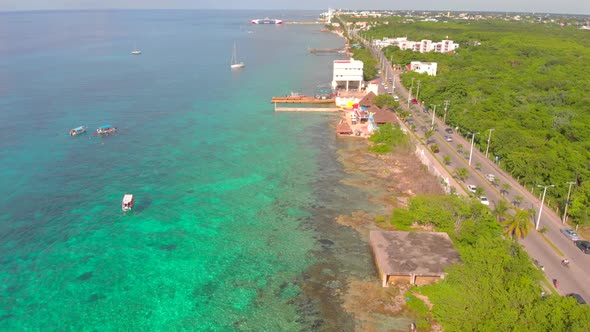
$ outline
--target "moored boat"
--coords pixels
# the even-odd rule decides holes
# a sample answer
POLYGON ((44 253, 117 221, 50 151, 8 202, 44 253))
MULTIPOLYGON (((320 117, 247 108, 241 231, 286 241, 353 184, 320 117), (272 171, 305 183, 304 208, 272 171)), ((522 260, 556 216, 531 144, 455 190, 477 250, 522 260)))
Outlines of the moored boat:
POLYGON ((87 128, 86 126, 80 126, 72 129, 70 129, 69 134, 71 136, 76 136, 82 134, 86 132, 87 128))
POLYGON ((132 194, 125 194, 122 201, 122 209, 125 213, 126 212, 132 209, 134 204, 134 198, 132 194))
POLYGON ((96 130, 96 134, 107 135, 114 133, 117 129, 117 128, 110 125, 104 125, 100 127, 96 130))
POLYGON ((268 18, 260 19, 255 19, 251 20, 251 24, 281 24, 284 22, 281 20, 277 19, 273 19, 266 17, 268 18))

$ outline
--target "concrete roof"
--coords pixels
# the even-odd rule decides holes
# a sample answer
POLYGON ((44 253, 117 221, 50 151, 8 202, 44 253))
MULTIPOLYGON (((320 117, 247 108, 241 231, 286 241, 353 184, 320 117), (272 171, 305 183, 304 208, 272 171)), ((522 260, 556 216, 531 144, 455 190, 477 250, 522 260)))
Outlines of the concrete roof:
POLYGON ((382 272, 388 275, 411 275, 409 274, 436 276, 444 274, 444 267, 460 261, 459 255, 453 246, 452 242, 447 233, 429 232, 376 231, 370 231, 370 244, 373 249, 376 262, 382 272))

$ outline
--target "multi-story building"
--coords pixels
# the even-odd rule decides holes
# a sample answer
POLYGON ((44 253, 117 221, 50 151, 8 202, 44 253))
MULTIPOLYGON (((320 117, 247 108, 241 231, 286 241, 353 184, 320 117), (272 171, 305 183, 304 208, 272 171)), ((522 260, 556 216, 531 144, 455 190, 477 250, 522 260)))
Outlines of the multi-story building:
POLYGON ((426 62, 412 61, 409 66, 409 69, 416 72, 421 73, 425 73, 431 76, 436 76, 437 72, 437 63, 435 62, 426 62))
POLYGON ((340 89, 341 90, 343 89, 347 91, 350 89, 356 89, 360 91, 363 86, 363 67, 364 65, 362 61, 356 60, 350 57, 350 60, 335 60, 333 63, 333 73, 332 88, 336 90, 340 89))

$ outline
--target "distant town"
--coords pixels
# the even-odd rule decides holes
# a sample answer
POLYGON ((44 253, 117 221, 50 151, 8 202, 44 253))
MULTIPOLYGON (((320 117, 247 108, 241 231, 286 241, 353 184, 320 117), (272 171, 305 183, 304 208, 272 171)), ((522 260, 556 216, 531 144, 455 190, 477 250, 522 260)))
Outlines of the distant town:
POLYGON ((563 14, 543 13, 494 12, 470 12, 462 11, 458 12, 450 11, 402 11, 380 10, 359 10, 331 9, 327 12, 321 14, 321 17, 329 21, 330 17, 343 15, 361 19, 379 19, 393 17, 402 18, 409 22, 421 21, 444 22, 462 20, 475 20, 498 19, 508 21, 520 21, 532 23, 553 24, 564 26, 570 26, 586 30, 590 30, 590 15, 563 14))

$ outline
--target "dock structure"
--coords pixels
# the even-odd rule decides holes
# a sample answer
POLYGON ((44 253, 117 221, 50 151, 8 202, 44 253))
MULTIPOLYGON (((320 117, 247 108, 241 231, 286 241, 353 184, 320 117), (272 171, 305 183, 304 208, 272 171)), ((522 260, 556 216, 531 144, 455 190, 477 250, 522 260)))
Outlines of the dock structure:
POLYGON ((294 24, 311 25, 325 25, 326 23, 327 22, 315 21, 298 21, 300 22, 292 21, 287 21, 289 22, 284 22, 284 24, 294 24))
POLYGON ((275 112, 316 112, 314 113, 323 112, 328 112, 330 113, 342 111, 340 108, 332 107, 322 107, 324 108, 318 107, 283 107, 277 106, 276 102, 274 105, 275 112))
POLYGON ((346 53, 346 49, 344 48, 308 48, 308 51, 313 54, 318 54, 337 53, 346 53))
POLYGON ((332 98, 328 99, 324 99, 311 97, 301 96, 288 96, 284 97, 272 97, 271 102, 277 104, 277 103, 294 104, 334 104, 336 100, 332 98))

